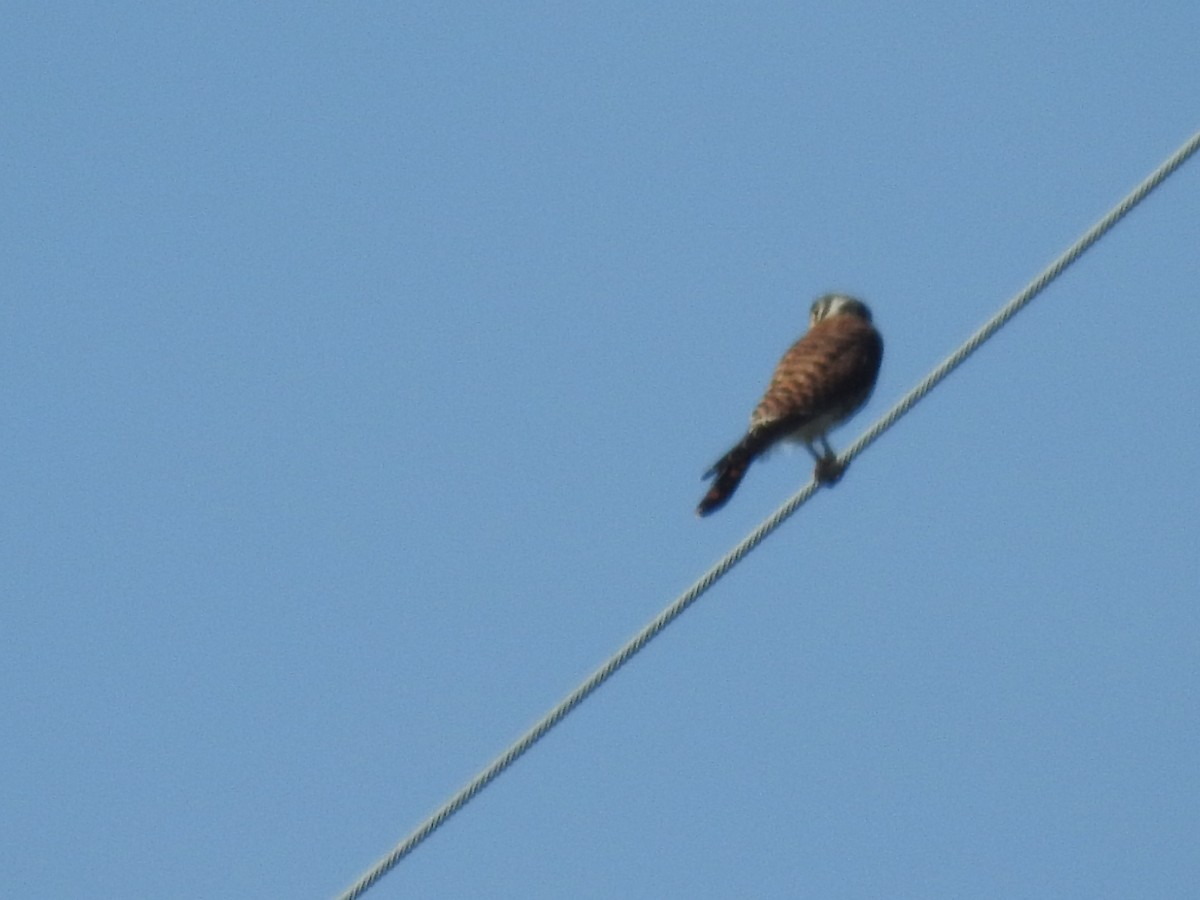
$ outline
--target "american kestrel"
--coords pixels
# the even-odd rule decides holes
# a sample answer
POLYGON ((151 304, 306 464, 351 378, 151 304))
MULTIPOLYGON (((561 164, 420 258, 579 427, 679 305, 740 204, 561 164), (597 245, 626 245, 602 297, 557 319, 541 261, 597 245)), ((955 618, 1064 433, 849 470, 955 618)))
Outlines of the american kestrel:
POLYGON ((718 509, 730 499, 752 462, 782 439, 803 443, 816 462, 815 477, 823 484, 836 483, 843 471, 826 437, 827 432, 849 418, 865 404, 875 386, 884 347, 867 305, 856 299, 839 293, 819 297, 811 306, 809 329, 783 356, 760 403, 754 411, 745 437, 716 463, 703 477, 716 479, 696 509, 701 517, 718 509), (819 442, 824 453, 819 454, 813 444, 819 442))

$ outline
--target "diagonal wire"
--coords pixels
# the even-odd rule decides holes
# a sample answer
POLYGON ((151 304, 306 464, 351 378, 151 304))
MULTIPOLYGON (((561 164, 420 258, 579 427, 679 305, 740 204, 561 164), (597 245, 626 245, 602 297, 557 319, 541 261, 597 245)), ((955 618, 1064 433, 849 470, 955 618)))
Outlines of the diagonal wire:
MULTIPOLYGON (((343 900, 358 898, 512 764, 708 590, 720 578, 818 492, 819 485, 811 480, 703 575, 591 675, 424 822, 337 898, 343 900)), ((947 358, 868 429, 839 457, 845 465, 859 455, 1083 254, 1200 148, 1200 131, 1173 154, 947 358)))
POLYGON ((847 464, 862 452, 992 336, 1110 230, 1149 194, 1186 162, 1200 147, 1200 131, 1190 138, 1154 171, 1012 299, 855 441, 842 455, 841 460, 847 464))

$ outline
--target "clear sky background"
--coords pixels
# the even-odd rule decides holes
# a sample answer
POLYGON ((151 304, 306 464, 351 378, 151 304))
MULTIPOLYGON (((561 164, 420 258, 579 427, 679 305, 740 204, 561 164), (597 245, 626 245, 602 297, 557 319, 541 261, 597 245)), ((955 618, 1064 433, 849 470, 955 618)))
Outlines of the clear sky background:
MULTIPOLYGON (((15 3, 0 35, 2 513, 0 584, 0 882, 12 897, 324 898, 346 887, 809 478, 808 456, 783 450, 758 466, 720 514, 696 520, 702 473, 740 434, 778 356, 803 330, 813 296, 837 288, 866 298, 887 341, 882 375, 871 405, 833 439, 842 448, 1200 126, 1197 3, 679 3, 15 3)), ((1082 261, 570 718, 369 893, 370 898, 1183 897, 1200 884, 1200 163, 1193 161, 1082 261)))

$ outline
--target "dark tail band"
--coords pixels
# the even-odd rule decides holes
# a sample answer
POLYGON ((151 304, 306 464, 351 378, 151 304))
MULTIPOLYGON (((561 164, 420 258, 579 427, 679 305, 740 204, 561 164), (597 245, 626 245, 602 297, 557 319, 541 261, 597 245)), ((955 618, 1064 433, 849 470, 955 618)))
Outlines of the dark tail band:
POLYGON ((719 460, 713 466, 703 477, 707 478, 715 476, 715 481, 698 505, 696 512, 700 516, 708 515, 725 505, 736 490, 751 463, 761 450, 761 435, 747 434, 742 440, 719 460))

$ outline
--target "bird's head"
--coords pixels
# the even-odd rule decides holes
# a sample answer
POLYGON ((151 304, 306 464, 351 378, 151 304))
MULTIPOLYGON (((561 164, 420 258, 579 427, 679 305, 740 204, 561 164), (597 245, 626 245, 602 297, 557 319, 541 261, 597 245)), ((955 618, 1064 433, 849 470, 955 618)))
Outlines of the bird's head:
POLYGON ((868 307, 861 300, 842 294, 832 293, 819 297, 813 302, 810 312, 810 328, 825 319, 837 315, 854 315, 869 323, 873 320, 868 307))

